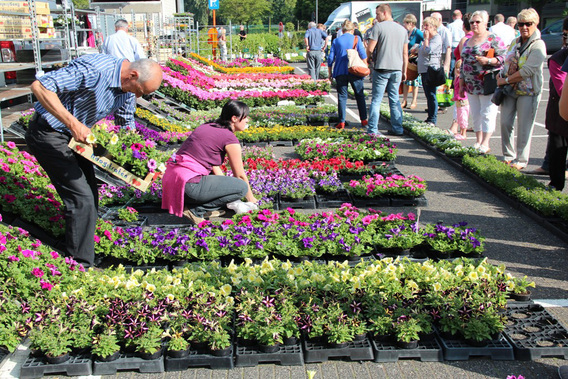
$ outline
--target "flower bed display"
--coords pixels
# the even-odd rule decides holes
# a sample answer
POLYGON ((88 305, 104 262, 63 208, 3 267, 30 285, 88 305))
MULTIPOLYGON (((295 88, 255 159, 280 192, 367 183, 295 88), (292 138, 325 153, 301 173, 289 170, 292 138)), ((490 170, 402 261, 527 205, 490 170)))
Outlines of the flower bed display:
MULTIPOLYGON (((337 117, 337 110, 335 106, 325 104, 309 108, 289 105, 276 108, 272 107, 259 107, 250 109, 249 118, 249 125, 256 127, 287 126, 306 125, 306 120, 318 120, 324 123, 329 123, 337 117)), ((161 110, 173 117, 183 122, 188 128, 193 129, 202 124, 215 119, 220 115, 222 109, 218 108, 205 111, 195 111, 190 114, 186 112, 182 112, 168 105, 165 101, 154 100, 151 102, 161 110)))
MULTIPOLYGON (((332 138, 348 133, 343 131, 335 129, 331 129, 325 126, 292 126, 288 127, 282 126, 274 126, 270 127, 261 127, 249 128, 244 131, 235 133, 241 142, 251 142, 290 141, 300 141, 307 138, 321 137, 324 138, 328 137, 332 138)), ((314 156, 312 158, 328 158, 330 157, 314 156)))
POLYGON ((296 146, 295 151, 300 155, 302 159, 322 159, 343 156, 352 160, 360 160, 368 162, 373 161, 390 161, 395 159, 397 151, 396 144, 392 144, 387 138, 378 137, 374 135, 366 135, 354 133, 348 133, 343 136, 332 138, 325 138, 325 137, 309 139, 304 139, 296 146))
MULTIPOLYGON (((239 215, 219 223, 206 221, 197 226, 189 226, 181 233, 176 229, 118 228, 107 222, 99 221, 97 228, 95 249, 98 254, 122 259, 139 264, 148 264, 160 259, 171 261, 225 259, 232 257, 239 259, 248 258, 263 259, 270 256, 297 259, 301 257, 323 258, 331 260, 353 258, 374 253, 385 253, 375 250, 386 245, 379 240, 381 235, 387 240, 392 238, 397 232, 391 229, 399 228, 412 215, 404 216, 400 214, 381 217, 379 213, 364 213, 349 204, 345 204, 337 213, 317 213, 310 215, 300 214, 291 209, 280 213, 265 209, 251 214, 239 215)), ((461 232, 456 229, 454 240, 446 243, 455 245, 465 256, 469 254, 478 256, 483 250, 483 240, 474 228, 461 232)), ((401 238, 397 239, 402 246, 391 244, 387 247, 398 247, 422 249, 427 238, 431 238, 428 225, 410 226, 411 230, 418 235, 410 241, 406 241, 401 238)), ((429 247, 434 253, 438 251, 435 246, 429 247)), ((437 228, 445 227, 439 224, 437 228)))
POLYGON ((289 63, 279 58, 259 58, 251 59, 241 58, 237 58, 231 61, 224 61, 215 59, 213 62, 225 68, 234 68, 257 67, 278 67, 289 66, 289 63))
POLYGON ((266 89, 244 90, 208 91, 187 82, 191 80, 184 75, 163 66, 164 77, 160 91, 165 94, 185 104, 190 107, 198 110, 209 109, 222 106, 225 101, 229 99, 237 99, 244 102, 250 106, 258 106, 275 105, 280 101, 286 100, 293 101, 297 104, 316 104, 321 102, 326 92, 318 90, 312 91, 308 91, 301 89, 275 90, 266 89))
MULTIPOLYGON (((159 137, 156 142, 160 142, 163 139, 165 143, 169 141, 165 138, 169 136, 169 140, 175 137, 177 139, 181 139, 189 133, 192 128, 188 125, 177 122, 171 122, 166 119, 158 117, 151 112, 137 107, 135 115, 139 118, 144 120, 169 133, 159 132, 160 139, 159 137)), ((136 126, 139 132, 143 135, 148 132, 142 131, 149 128, 143 128, 138 122, 136 126)))
POLYGON ((426 192, 427 186, 425 180, 414 175, 405 176, 393 174, 394 175, 385 176, 378 174, 370 176, 365 176, 360 180, 351 180, 349 183, 349 190, 354 196, 371 198, 376 197, 394 196, 409 197, 417 197, 422 195, 426 192))
POLYGON ((64 225, 63 204, 50 180, 35 158, 27 152, 19 151, 13 142, 8 142, 0 147, 0 166, 1 170, 0 181, 0 209, 4 212, 8 212, 27 221, 35 224, 56 237, 63 235, 64 225))
POLYGON ((271 73, 290 74, 294 72, 294 68, 290 66, 276 66, 254 67, 223 67, 217 64, 213 61, 194 53, 190 53, 190 57, 208 66, 212 67, 217 71, 224 73, 232 74, 249 73, 271 73))

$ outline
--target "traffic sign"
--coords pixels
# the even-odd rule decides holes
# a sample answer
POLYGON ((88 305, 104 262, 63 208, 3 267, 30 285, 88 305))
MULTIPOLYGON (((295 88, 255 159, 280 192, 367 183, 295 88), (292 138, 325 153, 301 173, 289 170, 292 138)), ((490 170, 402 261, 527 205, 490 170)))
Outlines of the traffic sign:
POLYGON ((219 9, 219 0, 209 0, 209 9, 211 10, 215 10, 219 9))

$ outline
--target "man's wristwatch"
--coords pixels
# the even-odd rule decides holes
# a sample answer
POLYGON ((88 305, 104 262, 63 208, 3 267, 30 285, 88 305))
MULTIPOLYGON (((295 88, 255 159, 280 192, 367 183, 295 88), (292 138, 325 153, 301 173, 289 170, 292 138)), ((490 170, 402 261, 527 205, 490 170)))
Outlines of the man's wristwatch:
POLYGON ((508 83, 509 85, 509 78, 508 77, 505 79, 507 85, 508 83))

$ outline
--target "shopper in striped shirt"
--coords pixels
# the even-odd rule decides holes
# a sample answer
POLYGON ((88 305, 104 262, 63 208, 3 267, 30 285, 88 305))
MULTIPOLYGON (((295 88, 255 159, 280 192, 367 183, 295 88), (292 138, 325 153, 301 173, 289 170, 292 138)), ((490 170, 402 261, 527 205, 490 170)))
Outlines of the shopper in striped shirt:
POLYGON ((94 234, 97 217, 98 199, 97 185, 93 166, 91 162, 73 152, 67 145, 72 137, 79 142, 86 142, 91 127, 97 122, 110 114, 118 114, 117 123, 126 127, 134 127, 134 109, 127 104, 128 99, 150 93, 158 89, 162 80, 162 70, 156 62, 146 59, 131 62, 108 55, 96 54, 84 56, 72 61, 67 67, 48 73, 32 83, 31 88, 38 101, 35 105, 36 112, 29 125, 26 135, 26 141, 30 150, 47 173, 66 207, 65 213, 66 227, 65 243, 67 252, 79 262, 89 266, 94 264, 94 234))

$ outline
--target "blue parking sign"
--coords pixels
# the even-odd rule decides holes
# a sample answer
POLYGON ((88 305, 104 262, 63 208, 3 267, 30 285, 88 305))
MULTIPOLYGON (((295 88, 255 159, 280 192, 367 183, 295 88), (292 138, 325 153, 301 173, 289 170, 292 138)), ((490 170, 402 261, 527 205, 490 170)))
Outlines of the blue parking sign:
POLYGON ((220 9, 219 8, 219 0, 209 0, 209 9, 214 10, 220 9))

